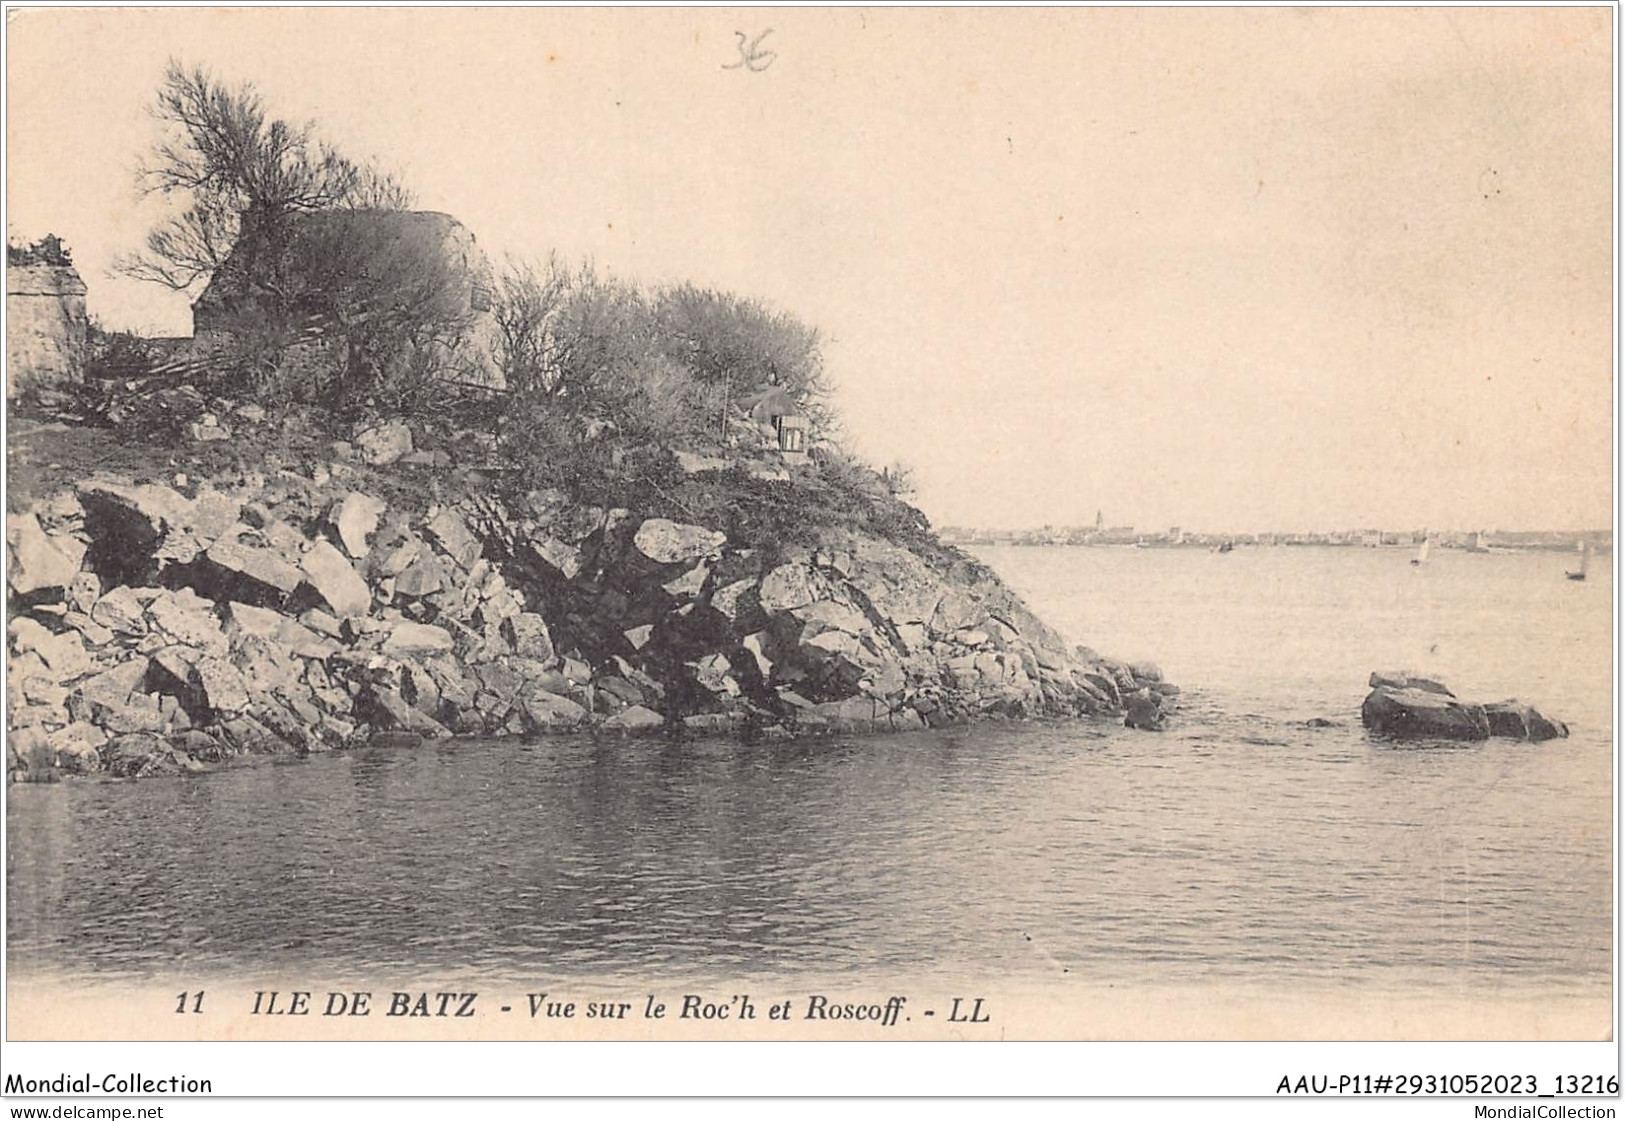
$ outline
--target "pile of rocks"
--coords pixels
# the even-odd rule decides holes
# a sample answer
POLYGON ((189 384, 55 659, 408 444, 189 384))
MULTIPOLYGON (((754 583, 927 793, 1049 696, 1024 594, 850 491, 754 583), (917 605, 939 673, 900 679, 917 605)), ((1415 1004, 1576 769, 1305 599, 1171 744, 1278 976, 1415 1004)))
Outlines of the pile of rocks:
POLYGON ((611 732, 736 729, 766 735, 919 728, 983 717, 1127 713, 1130 726, 1159 728, 1177 693, 1151 666, 1130 667, 1064 644, 986 570, 937 571, 913 552, 851 533, 806 550, 735 548, 720 531, 625 511, 568 506, 556 492, 537 492, 516 512, 489 498, 406 511, 368 493, 361 470, 337 463, 309 478, 288 471, 196 487, 96 477, 7 521, 11 602, 8 770, 18 779, 46 779, 62 772, 140 776, 194 770, 240 755, 319 752, 363 742, 466 734, 521 735, 588 727, 611 732))
POLYGON ((1381 735, 1397 739, 1432 739, 1480 741, 1496 736, 1537 742, 1569 735, 1566 724, 1548 717, 1533 707, 1515 699, 1488 704, 1461 702, 1445 685, 1436 680, 1399 672, 1373 672, 1368 680, 1371 692, 1362 704, 1361 714, 1363 726, 1381 735))

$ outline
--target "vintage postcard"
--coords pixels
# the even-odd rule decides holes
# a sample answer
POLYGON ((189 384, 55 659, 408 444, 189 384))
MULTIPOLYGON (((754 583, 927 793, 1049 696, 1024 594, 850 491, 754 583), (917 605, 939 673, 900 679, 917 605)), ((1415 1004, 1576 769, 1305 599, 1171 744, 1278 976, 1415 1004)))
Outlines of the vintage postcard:
MULTIPOLYGON (((1052 1073, 1042 1093, 1617 1095, 1614 631, 1614 8, 65 8, 7 9, 5 1040, 7 1095, 209 1095, 232 1050, 184 1043, 960 1041, 1259 1045, 1201 1074, 1052 1073), (166 1042, 188 1061, 79 1076, 80 1044, 166 1042), (1280 1041, 1387 1046, 1382 1070, 1277 1059, 1280 1041), (1556 1066, 1466 1045, 1572 1043, 1556 1066)), ((298 1093, 377 1089, 372 1058, 341 1061, 298 1093)), ((425 1094, 450 1074, 421 1067, 388 1084, 425 1094)), ((537 1092, 506 1062, 490 1092, 537 1092)), ((233 1093, 272 1092, 239 1065, 233 1093)))

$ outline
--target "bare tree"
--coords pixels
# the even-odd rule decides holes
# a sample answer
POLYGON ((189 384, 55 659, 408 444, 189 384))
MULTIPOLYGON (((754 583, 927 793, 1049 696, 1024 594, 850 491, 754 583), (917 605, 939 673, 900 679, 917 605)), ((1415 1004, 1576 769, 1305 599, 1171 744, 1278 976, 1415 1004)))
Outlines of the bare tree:
POLYGON ((565 345, 556 328, 573 283, 569 272, 555 252, 541 269, 529 262, 510 260, 498 281, 497 297, 492 308, 499 332, 496 358, 509 388, 523 394, 547 394, 555 390, 562 361, 561 346, 565 345))
POLYGON ((409 208, 413 199, 396 177, 368 163, 356 163, 319 138, 312 124, 297 125, 269 117, 259 94, 251 82, 230 86, 201 67, 186 68, 171 60, 152 112, 168 129, 139 174, 146 192, 183 200, 181 212, 166 219, 148 234, 144 251, 120 261, 122 272, 184 291, 205 282, 227 257, 247 222, 268 234, 290 212, 341 207, 409 208))

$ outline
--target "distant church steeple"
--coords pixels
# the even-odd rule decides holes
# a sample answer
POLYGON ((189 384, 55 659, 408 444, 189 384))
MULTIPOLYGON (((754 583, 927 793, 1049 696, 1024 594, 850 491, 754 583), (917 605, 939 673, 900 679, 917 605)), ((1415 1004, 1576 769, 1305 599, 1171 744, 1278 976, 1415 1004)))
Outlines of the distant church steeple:
POLYGON ((1095 521, 1096 532, 1104 530, 1104 524, 1103 511, 1097 509, 1097 515, 1095 521))

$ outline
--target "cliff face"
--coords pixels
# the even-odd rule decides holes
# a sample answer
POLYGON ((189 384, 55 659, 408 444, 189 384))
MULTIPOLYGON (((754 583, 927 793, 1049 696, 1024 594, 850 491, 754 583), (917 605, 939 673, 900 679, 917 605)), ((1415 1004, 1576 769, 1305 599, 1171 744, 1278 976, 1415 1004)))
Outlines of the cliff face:
POLYGON ((1065 645, 986 569, 967 558, 931 560, 866 534, 832 531, 795 548, 730 541, 722 530, 619 510, 570 505, 556 492, 536 493, 512 507, 486 494, 431 506, 400 496, 430 488, 341 461, 310 476, 287 471, 173 486, 94 477, 9 519, 11 611, 8 768, 16 780, 48 779, 58 771, 132 777, 199 769, 237 755, 320 752, 364 742, 466 734, 517 735, 591 729, 606 733, 793 735, 920 728, 986 717, 1109 715, 1177 693, 1149 667, 1134 669, 1065 645))

